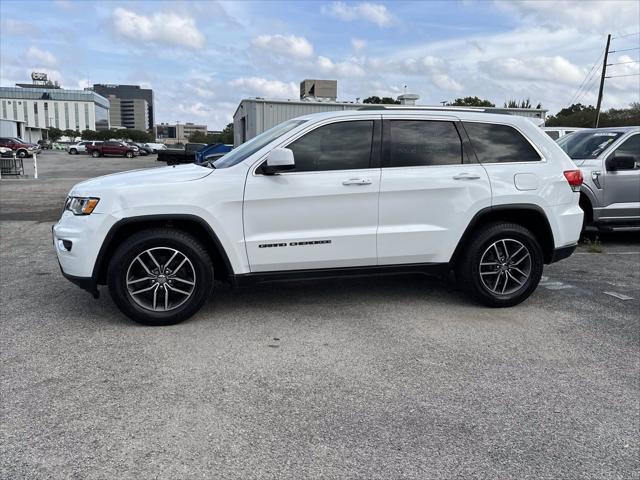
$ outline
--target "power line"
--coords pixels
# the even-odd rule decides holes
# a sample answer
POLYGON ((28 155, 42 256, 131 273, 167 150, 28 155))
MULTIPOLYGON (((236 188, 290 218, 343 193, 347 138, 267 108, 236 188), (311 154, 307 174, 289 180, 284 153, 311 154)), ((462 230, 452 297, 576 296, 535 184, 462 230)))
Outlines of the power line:
MULTIPOLYGON (((594 76, 591 80, 588 85, 586 85, 582 93, 577 97, 575 99, 571 104, 580 103, 587 94, 592 93, 590 91, 595 85, 598 80, 598 76, 594 76)), ((598 72, 599 74, 599 69, 598 72)))
POLYGON ((575 104, 574 99, 578 96, 582 88, 588 80, 589 78, 593 73, 596 66, 600 60, 600 59, 604 54, 604 50, 603 50, 593 64, 591 68, 587 74, 585 76, 582 82, 578 88, 574 93, 571 98, 571 99, 567 105, 568 106, 572 105, 574 102, 575 104))
POLYGON ((615 75, 609 76, 604 77, 606 78, 610 78, 623 77, 636 76, 640 75, 640 73, 635 73, 631 74, 615 75))
POLYGON ((613 39, 624 38, 630 36, 636 35, 640 35, 640 32, 633 32, 635 33, 631 33, 617 36, 611 38, 613 39))
POLYGON ((609 53, 616 53, 640 49, 640 47, 633 47, 635 48, 630 48, 626 49, 618 50, 609 51, 609 53))
POLYGON ((636 61, 638 60, 634 61, 629 61, 614 63, 607 64, 607 66, 621 65, 626 64, 636 63, 640 63, 640 61, 636 61))

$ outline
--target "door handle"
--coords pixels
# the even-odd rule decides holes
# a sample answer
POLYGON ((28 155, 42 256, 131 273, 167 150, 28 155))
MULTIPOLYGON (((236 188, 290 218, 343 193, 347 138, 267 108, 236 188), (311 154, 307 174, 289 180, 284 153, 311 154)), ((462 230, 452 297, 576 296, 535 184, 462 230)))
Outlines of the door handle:
POLYGON ((466 172, 451 177, 455 180, 472 180, 481 179, 480 175, 476 174, 467 173, 466 172))
POLYGON ((352 178, 343 181, 342 184, 346 186, 351 185, 369 185, 373 182, 368 178, 352 178))

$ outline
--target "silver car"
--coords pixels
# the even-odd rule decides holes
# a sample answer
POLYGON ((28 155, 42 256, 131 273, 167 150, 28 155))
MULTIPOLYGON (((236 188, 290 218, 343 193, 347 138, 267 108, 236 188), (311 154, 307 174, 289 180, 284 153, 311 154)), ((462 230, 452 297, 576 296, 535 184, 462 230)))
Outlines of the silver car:
POLYGON ((599 229, 640 229, 640 127, 614 127, 594 129, 584 129, 560 138, 557 142, 583 172, 584 182, 581 188, 580 205, 585 213, 585 226, 593 226, 599 229))

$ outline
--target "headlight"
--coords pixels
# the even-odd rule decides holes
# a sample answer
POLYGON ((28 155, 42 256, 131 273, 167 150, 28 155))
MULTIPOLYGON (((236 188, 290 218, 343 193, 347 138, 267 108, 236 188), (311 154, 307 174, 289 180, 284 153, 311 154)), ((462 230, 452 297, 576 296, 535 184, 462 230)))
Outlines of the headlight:
POLYGON ((91 214, 99 202, 99 198, 89 197, 67 197, 65 204, 64 210, 67 210, 71 212, 75 215, 87 215, 91 214))

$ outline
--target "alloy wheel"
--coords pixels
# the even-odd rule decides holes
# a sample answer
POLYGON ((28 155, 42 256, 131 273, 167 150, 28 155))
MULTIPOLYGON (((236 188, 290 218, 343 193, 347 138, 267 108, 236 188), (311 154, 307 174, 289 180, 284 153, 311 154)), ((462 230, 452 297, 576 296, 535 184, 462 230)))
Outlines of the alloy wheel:
POLYGON ((518 240, 509 238, 495 241, 485 250, 480 260, 479 271, 482 284, 487 290, 496 295, 509 295, 516 292, 524 286, 531 275, 532 265, 531 254, 526 246, 518 240))
POLYGON ((176 249, 167 247, 154 247, 144 251, 134 258, 127 269, 126 278, 127 290, 131 299, 139 306, 147 310, 156 311, 171 311, 181 306, 193 295, 196 284, 196 274, 193 264, 185 254, 176 249))

